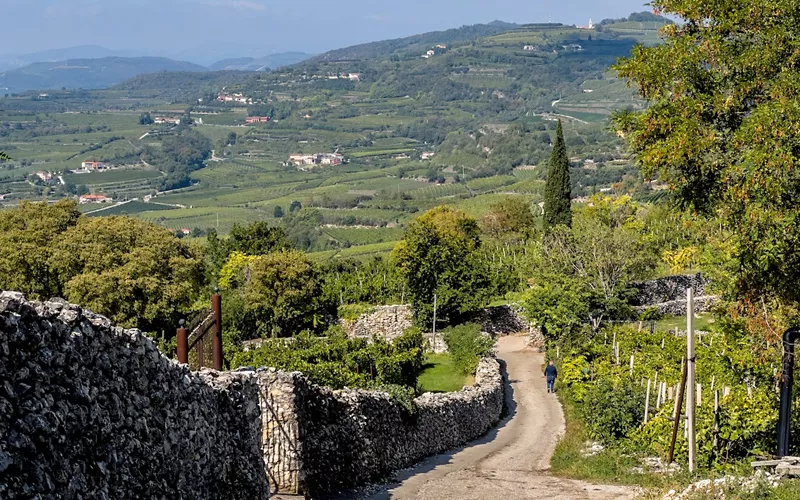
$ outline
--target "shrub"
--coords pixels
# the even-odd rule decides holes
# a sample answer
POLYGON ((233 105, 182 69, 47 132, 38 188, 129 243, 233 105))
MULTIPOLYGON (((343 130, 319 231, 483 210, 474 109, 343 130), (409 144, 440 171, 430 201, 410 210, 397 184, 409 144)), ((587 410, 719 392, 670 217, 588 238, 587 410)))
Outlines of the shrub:
POLYGON ((480 330, 480 326, 476 324, 470 323, 449 328, 443 332, 443 337, 457 369, 464 374, 469 374, 474 373, 481 358, 491 354, 494 343, 494 339, 488 336, 482 335, 480 330))
POLYGON ((624 378, 615 383, 608 379, 601 379, 586 389, 582 407, 583 417, 587 424, 590 434, 594 438, 607 443, 626 437, 628 433, 637 428, 643 420, 643 412, 645 395, 643 389, 629 378, 624 378))

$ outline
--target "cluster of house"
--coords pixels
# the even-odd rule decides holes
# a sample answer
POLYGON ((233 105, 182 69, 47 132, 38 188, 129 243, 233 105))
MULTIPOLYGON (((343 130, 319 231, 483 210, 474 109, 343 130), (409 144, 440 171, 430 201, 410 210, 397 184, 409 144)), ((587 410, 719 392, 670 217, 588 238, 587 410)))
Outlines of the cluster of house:
POLYGON ((55 178, 51 172, 45 171, 37 171, 35 175, 43 182, 48 185, 54 183, 56 179, 55 178))
POLYGON ((421 56, 422 58, 427 59, 433 57, 438 54, 440 54, 447 49, 447 46, 443 44, 438 44, 433 48, 428 50, 425 54, 421 56))
POLYGON ((317 165, 341 165, 343 162, 344 156, 338 153, 318 153, 314 154, 293 154, 289 156, 289 162, 295 166, 303 169, 303 167, 317 165))
POLYGON ((563 44, 562 49, 566 51, 582 51, 583 47, 579 44, 570 44, 568 45, 564 45, 563 44))
POLYGON ((152 118, 155 124, 163 124, 180 125, 181 121, 181 117, 167 116, 157 116, 152 118))
POLYGON ((524 45, 523 48, 524 51, 538 51, 538 47, 534 45, 524 45))
POLYGON ((111 202, 114 200, 111 198, 103 195, 95 194, 86 194, 88 195, 83 195, 79 197, 79 204, 103 203, 111 202))
POLYGON ((271 121, 270 117, 264 116, 248 116, 245 120, 246 124, 263 123, 267 123, 271 121))
POLYGON ((108 168, 105 163, 98 161, 93 161, 89 160, 81 162, 81 168, 80 170, 85 172, 106 170, 108 168))
POLYGON ((249 104, 252 103, 252 99, 245 97, 241 92, 231 93, 223 92, 218 95, 217 100, 219 102, 233 102, 245 104, 249 104))

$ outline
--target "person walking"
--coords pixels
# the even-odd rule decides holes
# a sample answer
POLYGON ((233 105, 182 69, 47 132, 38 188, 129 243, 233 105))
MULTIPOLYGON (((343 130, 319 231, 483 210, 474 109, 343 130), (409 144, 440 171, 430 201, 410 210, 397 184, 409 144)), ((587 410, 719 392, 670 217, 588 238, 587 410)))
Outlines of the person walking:
POLYGON ((545 375, 547 383, 547 393, 555 392, 554 388, 554 384, 557 376, 558 375, 557 370, 552 360, 550 360, 548 365, 545 370, 545 375))

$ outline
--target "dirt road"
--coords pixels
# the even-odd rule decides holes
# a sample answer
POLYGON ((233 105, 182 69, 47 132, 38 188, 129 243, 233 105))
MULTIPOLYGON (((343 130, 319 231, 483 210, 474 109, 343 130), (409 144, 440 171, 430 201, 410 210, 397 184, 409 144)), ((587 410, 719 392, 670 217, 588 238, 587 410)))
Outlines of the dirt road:
POLYGON ((543 355, 524 348, 524 337, 501 337, 498 342, 498 358, 505 361, 511 389, 507 395, 510 411, 509 417, 485 437, 461 449, 431 458, 414 468, 398 474, 398 483, 368 497, 375 500, 451 500, 582 499, 626 499, 635 497, 633 491, 623 487, 593 485, 578 481, 556 478, 548 474, 550 458, 556 443, 566 428, 561 407, 554 394, 548 394, 542 372, 543 355))

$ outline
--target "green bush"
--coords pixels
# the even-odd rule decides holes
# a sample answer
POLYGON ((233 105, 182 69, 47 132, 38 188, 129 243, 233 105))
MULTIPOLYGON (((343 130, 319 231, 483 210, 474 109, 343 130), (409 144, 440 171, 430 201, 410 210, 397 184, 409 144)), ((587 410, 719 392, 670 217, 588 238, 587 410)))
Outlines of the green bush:
MULTIPOLYGON (((417 384, 417 379, 423 368, 424 354, 422 333, 415 329, 410 329, 391 343, 377 338, 372 344, 363 339, 351 339, 341 327, 336 326, 329 329, 326 337, 316 337, 306 332, 289 341, 277 339, 267 342, 257 349, 235 353, 231 361, 231 369, 244 366, 257 367, 272 367, 283 370, 303 372, 314 383, 338 389, 345 387, 371 389, 380 386, 400 386, 408 388, 413 392, 417 384)), ((392 394, 399 394, 398 390, 393 389, 392 394)))
POLYGON ((590 434, 593 438, 608 443, 626 437, 628 433, 637 428, 643 420, 643 413, 645 394, 641 387, 628 378, 624 378, 615 383, 611 380, 605 379, 600 380, 588 387, 584 395, 584 402, 581 409, 590 434))
POLYGON ((480 325, 470 323, 449 328, 443 332, 443 337, 449 351, 455 362, 456 368, 464 374, 470 374, 474 373, 481 358, 491 354, 495 339, 481 334, 480 325))

